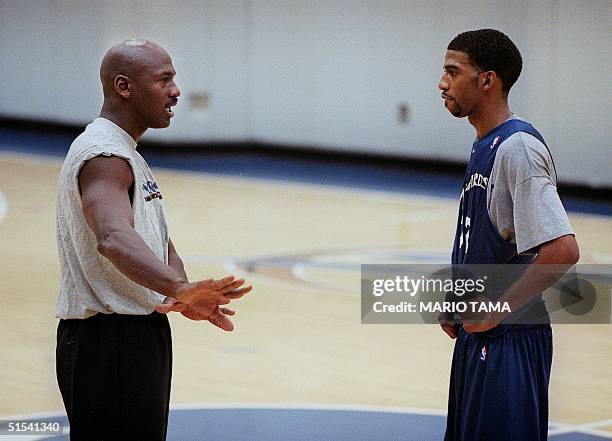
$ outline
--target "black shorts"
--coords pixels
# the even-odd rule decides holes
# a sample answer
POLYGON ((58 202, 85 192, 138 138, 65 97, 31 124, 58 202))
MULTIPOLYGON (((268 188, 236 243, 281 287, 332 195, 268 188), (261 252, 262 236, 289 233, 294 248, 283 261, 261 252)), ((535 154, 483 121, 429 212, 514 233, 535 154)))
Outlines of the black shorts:
POLYGON ((57 332, 56 365, 57 378, 69 421, 71 440, 101 441, 138 440, 165 440, 167 428, 172 366, 172 351, 170 327, 166 316, 155 312, 149 315, 98 314, 86 319, 60 320, 57 332))

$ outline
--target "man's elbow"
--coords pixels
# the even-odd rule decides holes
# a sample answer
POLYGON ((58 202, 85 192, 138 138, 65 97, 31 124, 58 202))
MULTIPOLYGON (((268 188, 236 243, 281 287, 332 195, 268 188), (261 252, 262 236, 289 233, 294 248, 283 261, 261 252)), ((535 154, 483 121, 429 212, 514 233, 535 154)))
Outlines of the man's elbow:
POLYGON ((121 242, 119 237, 120 233, 116 231, 104 232, 98 239, 97 242, 97 251, 103 256, 112 261, 113 256, 117 255, 119 249, 119 245, 121 242))
POLYGON ((572 264, 576 264, 579 260, 580 258, 580 254, 579 247, 576 241, 574 241, 574 245, 571 251, 571 259, 570 259, 572 264))
POLYGON ((557 238, 543 245, 540 249, 538 256, 539 263, 543 263, 563 265, 564 266, 569 265, 570 267, 577 263, 580 257, 579 248, 574 236, 570 234, 557 238))
POLYGON ((560 244, 561 248, 559 253, 562 257, 564 261, 563 263, 574 265, 579 261, 580 257, 580 253, 578 244, 573 235, 567 235, 560 238, 560 244))

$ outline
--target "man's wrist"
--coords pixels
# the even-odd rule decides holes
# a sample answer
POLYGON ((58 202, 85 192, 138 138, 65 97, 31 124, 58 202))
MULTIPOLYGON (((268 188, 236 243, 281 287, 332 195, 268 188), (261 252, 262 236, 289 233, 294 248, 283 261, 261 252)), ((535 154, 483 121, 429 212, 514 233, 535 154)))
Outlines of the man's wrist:
POLYGON ((185 288, 188 284, 186 280, 180 277, 178 277, 170 282, 168 288, 167 296, 175 298, 177 301, 181 301, 182 293, 184 292, 185 288))

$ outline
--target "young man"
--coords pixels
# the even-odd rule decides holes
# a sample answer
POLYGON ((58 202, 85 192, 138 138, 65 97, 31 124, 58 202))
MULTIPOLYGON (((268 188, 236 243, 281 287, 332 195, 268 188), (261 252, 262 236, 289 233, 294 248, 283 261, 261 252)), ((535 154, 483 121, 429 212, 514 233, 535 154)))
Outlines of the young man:
POLYGON ((510 324, 505 314, 489 314, 486 319, 476 323, 459 325, 442 320, 442 328, 452 338, 456 338, 450 382, 447 426, 445 441, 538 441, 547 439, 548 409, 548 388, 552 358, 552 333, 540 293, 553 284, 561 274, 578 261, 579 251, 569 222, 556 190, 556 178, 553 161, 542 137, 532 125, 514 115, 509 108, 507 95, 521 73, 522 61, 519 51, 507 36, 497 30, 484 29, 462 33, 454 38, 448 46, 444 63, 444 72, 438 86, 447 109, 454 117, 466 117, 477 132, 461 193, 459 213, 452 255, 452 264, 529 264, 522 276, 503 294, 502 299, 509 302, 515 320, 520 308, 544 311, 544 319, 537 324, 527 324, 519 319, 510 324), (544 271, 542 264, 557 264, 556 271, 544 271))
POLYGON ((163 128, 169 126, 180 92, 174 81, 175 71, 169 56, 159 45, 143 40, 131 40, 112 47, 103 58, 100 71, 104 97, 101 113, 71 145, 60 174, 57 204, 57 239, 61 271, 60 291, 57 306, 58 325, 56 359, 57 379, 67 412, 72 440, 164 440, 166 436, 172 363, 171 335, 167 317, 163 313, 176 311, 193 320, 206 320, 225 330, 233 330, 229 317, 234 312, 221 306, 245 294, 252 288, 243 286, 244 280, 232 277, 188 283, 182 262, 169 237, 162 196, 151 170, 137 151, 137 142, 148 128, 163 128))

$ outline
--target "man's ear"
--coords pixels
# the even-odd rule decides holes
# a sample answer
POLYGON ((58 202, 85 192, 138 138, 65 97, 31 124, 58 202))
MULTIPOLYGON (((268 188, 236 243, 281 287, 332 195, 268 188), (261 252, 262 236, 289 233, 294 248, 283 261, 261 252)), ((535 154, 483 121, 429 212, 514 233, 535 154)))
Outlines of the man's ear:
POLYGON ((125 99, 129 98, 131 94, 133 86, 132 86, 131 81, 127 76, 123 75, 117 75, 114 79, 114 84, 113 84, 115 92, 120 96, 125 99))
POLYGON ((485 71, 483 77, 483 82, 482 86, 484 91, 488 91, 492 89, 496 83, 497 81, 497 76, 495 72, 493 71, 485 71))

